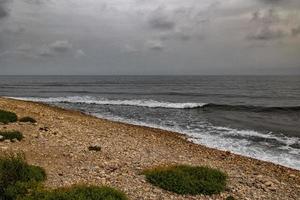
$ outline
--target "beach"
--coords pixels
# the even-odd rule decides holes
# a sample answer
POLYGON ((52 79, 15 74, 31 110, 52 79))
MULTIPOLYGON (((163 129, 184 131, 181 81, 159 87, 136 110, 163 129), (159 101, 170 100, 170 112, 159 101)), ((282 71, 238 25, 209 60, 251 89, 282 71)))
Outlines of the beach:
POLYGON ((29 102, 4 98, 0 98, 0 109, 16 112, 19 117, 30 116, 35 118, 38 122, 34 124, 19 122, 0 126, 0 130, 17 130, 22 132, 25 138, 19 142, 0 142, 0 152, 24 152, 29 163, 45 168, 48 177, 45 185, 52 188, 77 184, 100 185, 107 185, 115 187, 125 192, 130 199, 225 199, 229 194, 238 199, 300 199, 300 171, 271 163, 237 155, 229 152, 218 150, 195 144, 187 140, 186 136, 178 133, 157 129, 133 125, 101 119, 76 111, 68 110, 40 103, 29 102), (227 173, 229 178, 228 187, 225 192, 218 195, 208 196, 183 196, 162 190, 147 183, 141 172, 150 167, 173 164, 203 165, 219 169, 227 173), (88 146, 98 146, 102 150, 97 152, 88 150, 88 146))

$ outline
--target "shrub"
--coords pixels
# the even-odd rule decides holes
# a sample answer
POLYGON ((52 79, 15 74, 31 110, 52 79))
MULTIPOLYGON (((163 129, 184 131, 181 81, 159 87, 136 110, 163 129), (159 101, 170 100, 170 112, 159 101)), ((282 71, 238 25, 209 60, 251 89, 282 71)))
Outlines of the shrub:
POLYGON ((12 122, 16 122, 17 120, 17 115, 15 113, 2 110, 0 110, 0 122, 6 124, 12 122))
POLYGON ((62 188, 51 191, 42 191, 36 192, 33 194, 29 196, 25 196, 24 198, 21 198, 21 200, 127 200, 127 197, 121 192, 115 189, 107 187, 87 186, 72 186, 74 187, 66 188, 62 188))
POLYGON ((30 165, 26 163, 25 159, 23 154, 19 154, 15 155, 11 154, 6 154, 4 155, 0 155, 0 200, 13 200, 20 196, 27 194, 31 190, 38 187, 38 183, 45 180, 46 176, 45 172, 42 168, 35 166, 30 165))
POLYGON ((23 134, 17 131, 7 131, 5 132, 0 132, 0 136, 3 136, 0 139, 0 141, 9 140, 13 142, 15 140, 21 141, 23 138, 23 134))
POLYGON ((144 172, 147 181, 151 183, 156 186, 160 187, 166 190, 174 192, 180 194, 188 194, 192 195, 203 194, 207 195, 216 194, 225 190, 226 184, 227 175, 219 170, 206 167, 196 167, 184 165, 180 165, 178 166, 162 167, 146 170, 144 172))
POLYGON ((19 120, 21 122, 25 122, 36 123, 36 120, 34 118, 30 117, 24 117, 19 120))

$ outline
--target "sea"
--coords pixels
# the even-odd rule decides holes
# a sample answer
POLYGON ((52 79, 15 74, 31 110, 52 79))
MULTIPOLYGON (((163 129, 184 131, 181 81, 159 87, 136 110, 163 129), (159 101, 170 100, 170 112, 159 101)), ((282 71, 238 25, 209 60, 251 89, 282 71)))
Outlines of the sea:
POLYGON ((73 109, 110 120, 174 131, 184 134, 193 142, 199 144, 274 163, 300 170, 300 76, 0 76, 0 96, 45 103, 69 109, 73 109))

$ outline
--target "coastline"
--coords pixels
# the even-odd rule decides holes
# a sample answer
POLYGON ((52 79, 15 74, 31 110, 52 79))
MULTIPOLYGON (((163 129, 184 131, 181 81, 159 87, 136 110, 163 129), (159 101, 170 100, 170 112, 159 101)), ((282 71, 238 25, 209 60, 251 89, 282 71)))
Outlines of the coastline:
POLYGON ((34 125, 20 122, 6 125, 1 125, 0 130, 20 130, 26 138, 22 141, 15 143, 0 143, 0 151, 24 151, 29 162, 45 168, 48 175, 47 186, 54 187, 67 186, 78 183, 83 183, 101 185, 111 185, 121 189, 132 199, 223 199, 230 195, 242 199, 300 199, 300 171, 268 162, 255 159, 195 144, 187 140, 186 136, 182 134, 158 129, 110 121, 92 116, 76 111, 56 107, 40 103, 17 100, 0 97, 0 109, 16 112, 19 117, 28 116, 34 117, 38 123, 34 125), (182 196, 161 190, 145 182, 141 171, 150 167, 171 164, 207 165, 226 172, 229 176, 228 191, 221 194, 209 197, 205 196, 182 196), (101 152, 89 152, 86 148, 90 145, 101 145, 101 152))

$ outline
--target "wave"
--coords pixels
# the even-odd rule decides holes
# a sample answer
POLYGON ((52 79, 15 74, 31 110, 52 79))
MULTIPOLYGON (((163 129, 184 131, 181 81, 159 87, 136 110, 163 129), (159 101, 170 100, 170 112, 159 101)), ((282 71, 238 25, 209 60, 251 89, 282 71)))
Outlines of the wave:
POLYGON ((202 107, 204 111, 205 110, 212 109, 216 110, 235 111, 239 111, 256 112, 285 112, 300 111, 300 106, 274 107, 255 106, 249 105, 234 105, 218 104, 208 103, 210 104, 206 104, 202 107))
POLYGON ((275 136, 270 133, 266 134, 251 130, 240 130, 231 128, 209 125, 211 124, 206 124, 207 129, 203 130, 191 129, 191 130, 183 128, 179 126, 173 126, 171 127, 138 120, 139 121, 122 117, 96 113, 89 113, 97 117, 106 119, 135 125, 161 129, 181 133, 187 135, 189 140, 195 143, 218 149, 232 152, 241 155, 275 163, 300 170, 300 162, 299 157, 300 149, 294 148, 292 146, 299 143, 299 138, 288 137, 284 136, 275 136), (280 146, 278 149, 270 148, 271 143, 268 143, 268 138, 280 142, 280 146), (262 139, 260 140, 268 144, 257 145, 257 142, 249 140, 249 137, 255 137, 262 139), (242 136, 240 137, 235 137, 233 136, 242 136))
POLYGON ((22 98, 17 97, 13 97, 14 99, 25 100, 40 102, 51 103, 84 103, 88 104, 109 105, 113 105, 134 106, 142 107, 157 108, 162 108, 183 109, 188 109, 197 108, 201 107, 205 105, 205 103, 188 103, 190 102, 185 103, 165 102, 158 101, 154 100, 139 99, 125 100, 127 99, 121 100, 108 99, 102 98, 98 98, 87 96, 74 96, 70 97, 56 97, 46 98, 24 97, 20 97, 22 98))
POLYGON ((269 107, 248 105, 236 105, 220 104, 208 103, 186 102, 171 102, 159 101, 148 99, 122 99, 124 100, 116 99, 111 99, 101 98, 89 96, 68 96, 66 97, 53 97, 45 98, 47 97, 42 98, 32 97, 9 97, 16 99, 33 101, 51 103, 83 103, 87 104, 108 105, 133 106, 153 108, 158 108, 181 109, 200 109, 204 111, 213 110, 234 111, 257 112, 300 112, 300 106, 273 107, 269 107))

